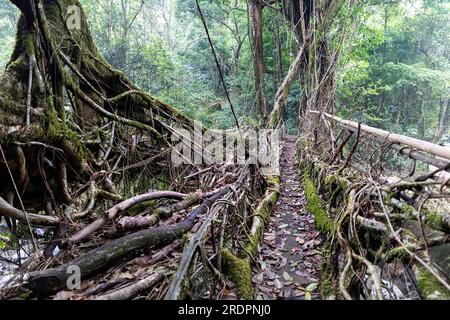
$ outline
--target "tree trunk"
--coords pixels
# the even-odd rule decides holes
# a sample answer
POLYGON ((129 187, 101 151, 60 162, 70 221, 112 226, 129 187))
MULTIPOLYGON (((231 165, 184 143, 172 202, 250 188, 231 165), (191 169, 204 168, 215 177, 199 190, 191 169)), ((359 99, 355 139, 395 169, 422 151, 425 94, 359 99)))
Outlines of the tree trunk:
POLYGON ((421 140, 425 140, 426 129, 425 124, 425 116, 424 103, 422 100, 419 102, 420 108, 421 117, 420 126, 420 138, 421 140))
POLYGON ((440 104, 440 109, 438 122, 435 133, 433 141, 435 143, 439 143, 450 126, 450 99, 444 100, 446 99, 441 99, 440 104))
MULTIPOLYGON (((0 198, 15 190, 9 173, 10 169, 24 204, 14 203, 12 208, 3 206, 3 214, 24 221, 27 215, 25 211, 40 212, 47 208, 49 201, 55 209, 67 203, 67 196, 80 180, 89 180, 96 165, 92 149, 87 147, 81 139, 82 134, 104 125, 111 120, 148 133, 156 141, 163 141, 172 132, 162 122, 167 120, 189 129, 193 127, 193 122, 166 104, 145 93, 128 80, 122 73, 112 68, 99 53, 92 39, 84 12, 78 0, 67 0, 51 1, 35 0, 29 1, 11 0, 21 10, 16 35, 16 44, 10 60, 0 81, 0 141, 5 157, 0 157, 0 198), (65 106, 70 103, 77 116, 66 115, 65 106), (62 170, 58 164, 62 158, 69 170, 62 170), (29 126, 25 120, 29 112, 29 126), (75 15, 71 10, 76 7, 75 15), (83 123, 81 127, 79 117, 83 123)), ((30 215, 32 224, 57 224, 61 217, 38 217, 30 215)))
POLYGON ((281 45, 280 32, 279 19, 276 19, 274 23, 273 30, 272 29, 275 42, 275 57, 276 67, 275 80, 276 86, 279 86, 281 83, 283 75, 282 54, 281 45))
POLYGON ((267 104, 265 94, 265 78, 264 80, 265 72, 264 49, 262 26, 262 4, 260 0, 249 0, 249 11, 251 19, 251 38, 254 56, 254 72, 255 80, 256 100, 259 111, 264 123, 267 121, 267 104))

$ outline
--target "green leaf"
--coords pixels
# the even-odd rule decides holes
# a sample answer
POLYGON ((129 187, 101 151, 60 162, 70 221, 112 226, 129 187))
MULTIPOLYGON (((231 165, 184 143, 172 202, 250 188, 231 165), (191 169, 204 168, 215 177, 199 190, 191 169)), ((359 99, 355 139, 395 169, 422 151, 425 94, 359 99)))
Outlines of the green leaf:
POLYGON ((316 290, 318 287, 318 283, 312 283, 306 287, 306 289, 308 292, 312 292, 316 290))
POLYGON ((264 271, 267 267, 267 263, 265 261, 261 261, 261 270, 263 270, 264 271))
POLYGON ((283 273, 283 278, 287 281, 293 281, 293 278, 286 272, 283 273))

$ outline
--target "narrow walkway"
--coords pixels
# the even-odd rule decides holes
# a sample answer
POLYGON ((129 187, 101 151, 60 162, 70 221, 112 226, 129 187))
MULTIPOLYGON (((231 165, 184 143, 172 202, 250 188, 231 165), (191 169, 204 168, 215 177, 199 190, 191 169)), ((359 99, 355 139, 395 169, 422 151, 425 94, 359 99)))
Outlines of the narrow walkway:
POLYGON ((305 210, 306 201, 300 182, 300 177, 295 165, 295 137, 288 137, 285 143, 281 159, 281 193, 280 198, 273 210, 272 217, 264 235, 264 240, 259 250, 258 261, 259 266, 254 268, 253 281, 256 296, 260 299, 268 300, 279 299, 317 299, 320 263, 321 257, 320 253, 322 242, 320 232, 315 228, 313 216, 305 210))

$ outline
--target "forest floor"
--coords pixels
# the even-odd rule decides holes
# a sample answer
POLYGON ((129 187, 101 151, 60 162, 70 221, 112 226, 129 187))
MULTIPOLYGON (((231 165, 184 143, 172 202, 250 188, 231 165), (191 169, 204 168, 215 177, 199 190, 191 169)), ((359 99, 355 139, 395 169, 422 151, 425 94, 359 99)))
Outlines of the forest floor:
POLYGON ((316 229, 313 216, 305 209, 306 201, 300 181, 299 172, 295 165, 295 137, 289 136, 285 142, 281 159, 281 192, 279 200, 273 209, 272 215, 264 236, 264 240, 259 249, 256 266, 253 271, 253 283, 257 298, 267 300, 282 299, 306 300, 317 299, 317 295, 321 257, 322 239, 320 232, 316 229))

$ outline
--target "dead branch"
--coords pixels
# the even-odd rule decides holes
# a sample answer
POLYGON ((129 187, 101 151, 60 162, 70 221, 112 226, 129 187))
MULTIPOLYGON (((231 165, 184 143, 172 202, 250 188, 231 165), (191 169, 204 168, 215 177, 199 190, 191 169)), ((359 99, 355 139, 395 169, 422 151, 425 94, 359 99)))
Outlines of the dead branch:
POLYGON ((29 221, 31 225, 38 226, 57 226, 60 222, 59 218, 55 217, 35 214, 27 213, 17 209, 12 206, 1 197, 0 198, 0 215, 2 215, 10 218, 19 220, 25 223, 29 221))
POLYGON ((147 290, 163 280, 166 275, 166 272, 157 272, 135 283, 131 284, 107 294, 96 297, 95 300, 128 300, 136 296, 141 291, 147 290))

